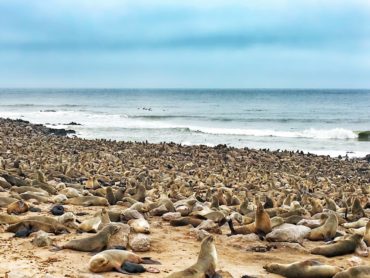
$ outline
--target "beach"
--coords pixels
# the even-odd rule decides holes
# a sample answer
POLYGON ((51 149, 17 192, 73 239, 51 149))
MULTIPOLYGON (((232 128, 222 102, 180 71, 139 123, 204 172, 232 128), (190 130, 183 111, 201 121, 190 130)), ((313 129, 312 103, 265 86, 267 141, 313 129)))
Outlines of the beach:
MULTIPOLYGON (((283 207, 281 198, 293 192, 307 212, 311 206, 298 198, 299 188, 307 190, 307 194, 318 199, 325 209, 325 196, 329 196, 337 203, 339 212, 342 205, 338 191, 348 197, 358 197, 369 216, 369 183, 370 165, 366 159, 341 159, 296 152, 241 149, 219 145, 215 147, 199 146, 188 146, 172 143, 151 144, 108 140, 89 140, 76 137, 55 136, 56 131, 20 120, 0 119, 0 152, 2 184, 0 197, 13 197, 21 199, 26 195, 16 194, 13 187, 36 186, 40 180, 39 169, 43 174, 45 189, 51 187, 55 192, 49 195, 46 202, 30 198, 24 201, 39 210, 33 212, 29 211, 18 215, 22 219, 37 215, 51 215, 50 209, 64 188, 80 188, 85 194, 105 197, 105 189, 110 186, 115 191, 121 188, 134 188, 143 182, 147 187, 144 204, 152 204, 161 199, 164 193, 173 203, 195 197, 200 206, 210 207, 209 193, 222 191, 231 193, 240 200, 249 199, 253 213, 253 203, 268 196, 275 201, 274 207, 283 207), (88 181, 92 175, 96 178, 96 185, 89 188, 88 181)), ((252 277, 281 277, 267 272, 262 267, 269 263, 287 263, 314 258, 321 262, 345 268, 352 266, 370 264, 370 258, 354 254, 332 258, 309 254, 312 247, 323 245, 323 241, 277 242, 262 240, 252 234, 229 236, 230 231, 227 224, 220 223, 208 231, 214 236, 219 261, 216 269, 226 271, 234 277, 245 275, 252 277)), ((0 234, 1 254, 0 277, 121 277, 117 272, 92 274, 88 268, 88 262, 94 253, 69 250, 53 251, 51 246, 35 247, 31 242, 33 235, 24 238, 14 237, 13 233, 5 232, 8 225, 3 223, 0 234)), ((195 262, 198 255, 202 233, 188 225, 183 227, 173 227, 159 215, 153 215, 152 211, 146 211, 145 216, 150 226, 150 249, 139 254, 144 257, 151 257, 161 262, 159 274, 143 273, 136 277, 166 277, 170 272, 182 270, 195 262)), ((74 213, 80 222, 91 217, 101 210, 101 206, 70 205, 64 200, 65 211, 74 213)), ((87 233, 79 234, 72 230, 70 234, 50 235, 56 245, 60 245, 71 239, 85 237, 87 233)), ((121 213, 131 206, 130 201, 122 201, 108 206, 109 211, 121 213)), ((224 204, 216 209, 228 217, 239 210, 239 205, 224 204)), ((340 225, 337 232, 348 233, 347 229, 340 225)), ((6 214, 6 206, 2 205, 2 214, 6 214)), ((312 218, 309 213, 299 218, 312 218)), ((57 131, 63 135, 69 132, 57 131)), ((283 212, 291 211, 286 207, 283 212)))

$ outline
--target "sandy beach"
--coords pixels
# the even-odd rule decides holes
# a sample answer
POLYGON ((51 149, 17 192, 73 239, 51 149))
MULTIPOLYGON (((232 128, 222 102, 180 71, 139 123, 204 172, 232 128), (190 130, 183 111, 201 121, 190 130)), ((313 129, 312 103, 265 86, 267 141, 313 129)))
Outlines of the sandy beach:
MULTIPOLYGON (((233 277, 282 277, 265 271, 263 266, 269 263, 291 263, 308 259, 316 259, 323 263, 346 269, 351 266, 370 265, 368 246, 350 254, 329 258, 309 253, 313 248, 325 244, 324 240, 313 241, 307 239, 278 242, 259 238, 255 233, 229 236, 230 230, 227 220, 233 221, 235 226, 239 226, 238 219, 242 216, 242 223, 250 223, 254 221, 256 202, 261 201, 271 218, 280 217, 283 222, 295 225, 301 220, 321 219, 314 216, 328 211, 328 197, 335 202, 338 221, 337 235, 349 235, 355 232, 342 224, 354 222, 361 218, 370 218, 370 163, 365 159, 343 159, 285 151, 275 151, 231 148, 221 144, 215 147, 199 146, 183 146, 172 143, 155 144, 101 140, 88 140, 75 137, 67 132, 53 130, 23 121, 0 119, 0 193, 1 215, 8 214, 7 198, 24 199, 30 209, 18 215, 20 221, 31 216, 42 215, 54 217, 50 212, 51 207, 57 204, 63 205, 65 212, 73 212, 78 223, 91 218, 103 208, 120 214, 139 201, 134 199, 140 184, 145 188, 145 197, 142 203, 142 214, 150 225, 150 233, 145 235, 150 243, 149 251, 134 251, 142 257, 150 257, 162 263, 156 266, 161 272, 157 274, 145 272, 136 277, 165 277, 173 271, 180 271, 196 262, 203 236, 209 233, 214 236, 218 257, 217 271, 221 270, 229 273, 233 277), (161 215, 168 213, 154 204, 165 196, 174 204, 185 200, 194 199, 193 207, 175 206, 182 216, 197 215, 201 208, 206 208, 225 216, 219 221, 203 216, 202 220, 209 224, 203 231, 189 226, 175 227, 161 215), (66 189, 73 188, 82 196, 99 196, 105 199, 108 186, 116 193, 122 188, 123 196, 108 206, 69 205, 66 189), (25 195, 14 190, 23 186, 51 189, 45 200, 34 192, 25 195), (351 209, 356 198, 360 203, 365 214, 358 218, 351 209), (290 220, 283 214, 294 211, 296 205, 304 212, 295 214, 300 219, 290 220), (240 206, 245 200, 249 201, 247 214, 240 213, 240 206), (229 203, 229 194, 237 201, 229 203), (314 199, 319 206, 315 207, 309 198, 314 199), (272 206, 267 205, 268 199, 273 200, 272 206), (214 198, 221 202, 214 206, 214 198)), ((12 224, 1 222, 0 233, 0 277, 125 277, 117 272, 93 273, 89 271, 88 262, 96 252, 83 252, 65 249, 58 251, 53 250, 53 246, 38 247, 31 243, 34 233, 26 237, 14 237, 14 233, 5 231, 12 224)), ((70 234, 49 235, 55 246, 60 246, 72 239, 87 237, 93 233, 77 233, 75 229, 69 228, 70 234)), ((130 244, 124 247, 130 250, 130 244)))

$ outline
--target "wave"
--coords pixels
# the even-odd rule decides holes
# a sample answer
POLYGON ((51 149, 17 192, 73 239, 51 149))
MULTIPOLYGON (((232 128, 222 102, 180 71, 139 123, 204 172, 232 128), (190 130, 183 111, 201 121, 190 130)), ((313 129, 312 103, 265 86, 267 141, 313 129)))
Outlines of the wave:
POLYGON ((238 129, 216 128, 207 128, 202 127, 198 128, 190 128, 191 131, 202 133, 218 135, 234 135, 245 136, 268 137, 273 137, 296 138, 302 138, 325 139, 354 139, 358 137, 357 134, 350 130, 341 128, 327 129, 316 129, 312 128, 299 131, 278 131, 270 129, 238 129))

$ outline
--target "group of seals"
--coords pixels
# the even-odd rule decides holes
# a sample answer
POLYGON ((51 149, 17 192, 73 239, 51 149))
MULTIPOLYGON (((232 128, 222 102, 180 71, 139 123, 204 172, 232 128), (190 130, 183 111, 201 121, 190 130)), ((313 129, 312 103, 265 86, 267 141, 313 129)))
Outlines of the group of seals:
MULTIPOLYGON (((42 127, 23 122, 0 119, 0 207, 7 211, 0 214, 0 224, 6 225, 6 231, 15 233, 18 238, 40 230, 56 234, 67 233, 72 231, 95 233, 69 242, 60 247, 86 252, 97 252, 105 249, 109 237, 116 234, 113 222, 122 222, 129 225, 132 232, 150 234, 151 217, 162 217, 163 221, 169 221, 171 226, 193 226, 200 235, 228 233, 227 222, 232 235, 255 233, 261 240, 276 241, 297 242, 307 249, 304 240, 319 241, 309 250, 312 254, 330 257, 353 253, 364 244, 369 245, 370 241, 368 173, 370 169, 368 162, 359 160, 338 159, 303 154, 299 152, 240 149, 231 148, 221 145, 211 148, 204 146, 183 146, 170 143, 152 144, 132 142, 118 142, 106 140, 83 140, 79 138, 63 138, 48 135, 42 127), (75 210, 78 218, 86 213, 74 207, 99 206, 95 208, 84 209, 97 213, 81 219, 60 217, 75 210), (41 210, 59 217, 28 217, 28 211, 36 212, 41 210)), ((217 260, 212 246, 214 239, 207 239, 202 245, 197 263, 181 274, 186 274, 216 276, 214 264, 217 260), (208 255, 201 255, 208 245, 208 255)), ((143 267, 136 266, 137 262, 128 260, 119 266, 115 263, 113 269, 134 272, 144 271, 143 267)), ((325 268, 314 262, 301 263, 302 278, 305 274, 325 268)), ((283 269, 295 269, 298 263, 293 263, 283 269)), ((128 254, 118 252, 123 259, 128 254)))

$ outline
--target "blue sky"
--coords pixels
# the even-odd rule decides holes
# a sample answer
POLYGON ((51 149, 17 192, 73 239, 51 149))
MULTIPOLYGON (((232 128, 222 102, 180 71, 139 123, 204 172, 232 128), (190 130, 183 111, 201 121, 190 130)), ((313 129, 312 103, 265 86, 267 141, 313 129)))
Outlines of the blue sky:
POLYGON ((0 87, 93 87, 148 88, 152 87, 203 88, 370 88, 370 1, 350 0, 238 0, 189 0, 185 1, 167 0, 46 0, 0 0, 0 87))

